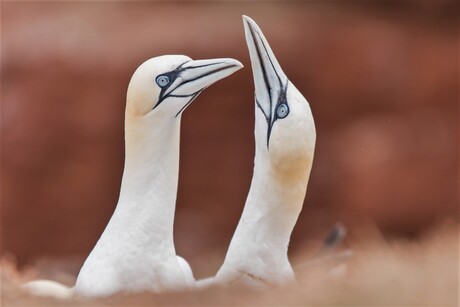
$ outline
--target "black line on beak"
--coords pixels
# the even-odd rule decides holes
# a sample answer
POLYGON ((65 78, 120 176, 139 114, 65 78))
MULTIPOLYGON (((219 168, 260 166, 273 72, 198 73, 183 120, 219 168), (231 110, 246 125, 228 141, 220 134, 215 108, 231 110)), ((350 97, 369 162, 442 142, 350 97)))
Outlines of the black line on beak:
POLYGON ((271 115, 272 103, 271 88, 269 82, 268 77, 264 63, 262 60, 262 57, 260 49, 255 36, 254 30, 250 24, 248 23, 249 30, 250 30, 254 45, 255 46, 258 58, 261 68, 264 79, 264 81, 269 97, 270 108, 270 112, 268 120, 271 122, 271 115))
POLYGON ((279 75, 276 69, 270 56, 266 46, 263 39, 261 37, 259 32, 257 32, 257 33, 267 55, 267 59, 268 58, 275 73, 278 79, 280 84, 280 88, 283 88, 283 83, 280 76, 279 75))
MULTIPOLYGON (((237 66, 235 65, 229 65, 216 69, 212 70, 202 75, 200 75, 192 79, 189 79, 183 82, 176 87, 173 91, 180 87, 181 86, 190 82, 198 80, 202 78, 213 74, 227 69, 233 67, 237 66)), ((192 69, 195 67, 189 67, 183 70, 192 69)), ((219 64, 223 62, 220 62, 216 64, 219 64)), ((208 64, 207 66, 209 66, 208 64)))
POLYGON ((190 61, 186 61, 180 65, 175 69, 169 72, 163 74, 161 75, 166 75, 169 77, 170 81, 169 85, 161 89, 158 101, 152 110, 153 110, 161 104, 168 96, 163 94, 170 88, 170 86, 173 84, 177 77, 179 77, 184 70, 183 66, 190 61))
MULTIPOLYGON (((220 64, 221 63, 223 62, 214 62, 216 63, 211 63, 197 66, 193 66, 187 67, 187 69, 191 69, 198 68, 206 67, 220 64)), ((185 63, 183 64, 182 65, 186 64, 185 63)), ((185 62, 187 63, 189 62, 185 62)))

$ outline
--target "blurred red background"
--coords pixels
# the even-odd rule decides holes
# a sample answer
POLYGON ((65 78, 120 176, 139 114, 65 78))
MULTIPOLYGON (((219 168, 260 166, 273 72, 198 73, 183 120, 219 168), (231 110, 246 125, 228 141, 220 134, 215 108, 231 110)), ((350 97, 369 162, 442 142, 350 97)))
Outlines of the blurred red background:
POLYGON ((286 74, 309 101, 316 121, 318 137, 315 159, 303 211, 293 234, 291 252, 320 236, 338 220, 351 226, 374 222, 385 235, 415 235, 444 218, 458 219, 458 108, 459 66, 458 5, 456 1, 427 1, 355 2, 351 1, 259 2, 116 2, 2 2, 1 70, 2 75, 1 162, 1 254, 12 253, 22 266, 41 257, 75 257, 78 268, 102 232, 116 205, 123 168, 124 149, 123 126, 126 89, 132 73, 145 59, 164 54, 185 54, 193 58, 233 57, 242 61, 246 68, 207 89, 183 115, 179 190, 175 228, 177 251, 195 265, 211 254, 222 260, 242 210, 252 174, 254 109, 251 67, 244 38, 241 14, 249 15, 261 26, 286 74))

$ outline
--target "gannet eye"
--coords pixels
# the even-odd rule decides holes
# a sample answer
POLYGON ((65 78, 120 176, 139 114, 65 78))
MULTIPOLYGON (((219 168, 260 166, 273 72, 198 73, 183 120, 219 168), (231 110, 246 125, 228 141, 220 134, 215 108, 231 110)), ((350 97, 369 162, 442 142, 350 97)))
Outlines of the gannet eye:
POLYGON ((283 103, 284 104, 281 104, 277 107, 276 112, 277 117, 281 119, 286 117, 289 113, 289 108, 287 104, 283 103))
POLYGON ((164 75, 160 76, 159 75, 156 79, 156 84, 157 82, 158 86, 162 88, 168 85, 170 81, 169 77, 164 75))

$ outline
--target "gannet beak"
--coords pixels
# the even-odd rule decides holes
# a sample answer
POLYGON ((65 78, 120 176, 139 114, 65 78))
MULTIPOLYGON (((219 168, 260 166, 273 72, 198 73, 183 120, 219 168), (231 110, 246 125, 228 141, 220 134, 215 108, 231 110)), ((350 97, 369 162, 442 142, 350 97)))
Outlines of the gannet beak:
POLYGON ((230 75, 244 66, 237 60, 229 58, 222 58, 220 59, 196 60, 186 62, 182 67, 183 71, 180 77, 183 79, 182 84, 180 87, 181 91, 187 92, 191 92, 204 89, 216 82, 230 75))
POLYGON ((267 146, 268 148, 271 129, 276 119, 274 115, 275 109, 282 99, 286 99, 286 88, 289 81, 280 66, 265 37, 257 24, 250 18, 243 15, 243 20, 246 40, 249 51, 252 67, 255 86, 255 95, 257 107, 262 111, 267 121, 268 126, 267 137, 267 146))
POLYGON ((160 95, 159 101, 155 107, 156 107, 164 100, 169 97, 187 98, 187 102, 179 111, 176 115, 176 117, 205 89, 214 83, 230 75, 244 66, 237 60, 229 58, 218 58, 220 59, 196 60, 192 60, 184 63, 176 70, 178 76, 171 85, 166 88, 160 95))

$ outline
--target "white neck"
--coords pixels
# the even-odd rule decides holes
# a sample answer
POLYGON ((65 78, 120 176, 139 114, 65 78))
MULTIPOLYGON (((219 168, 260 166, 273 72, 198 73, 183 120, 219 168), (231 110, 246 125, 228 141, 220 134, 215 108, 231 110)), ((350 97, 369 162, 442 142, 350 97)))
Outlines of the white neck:
POLYGON ((173 242, 173 225, 178 179, 180 121, 180 117, 170 120, 158 118, 154 119, 147 117, 155 115, 149 114, 143 117, 137 117, 126 111, 125 128, 125 164, 119 200, 115 212, 101 237, 82 268, 77 281, 76 292, 88 296, 108 295, 118 291, 156 291, 160 289, 179 287, 182 281, 173 242))
POLYGON ((293 278, 293 272, 289 262, 287 254, 290 237, 303 204, 313 156, 297 169, 286 172, 278 169, 271 164, 266 157, 259 157, 256 151, 254 171, 251 186, 242 215, 229 247, 225 261, 218 273, 217 278, 228 279, 235 275, 245 275, 263 282, 283 282, 293 278))
POLYGON ((124 171, 118 204, 111 223, 120 221, 122 226, 126 232, 127 223, 137 236, 145 234, 146 243, 150 242, 155 244, 164 243, 175 256, 173 241, 173 226, 178 180, 180 125, 180 117, 160 125, 157 121, 140 117, 134 120, 127 114, 125 124, 126 133, 125 140, 125 150, 126 154, 124 171))

